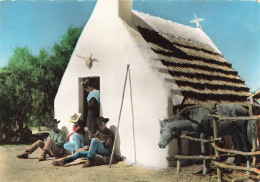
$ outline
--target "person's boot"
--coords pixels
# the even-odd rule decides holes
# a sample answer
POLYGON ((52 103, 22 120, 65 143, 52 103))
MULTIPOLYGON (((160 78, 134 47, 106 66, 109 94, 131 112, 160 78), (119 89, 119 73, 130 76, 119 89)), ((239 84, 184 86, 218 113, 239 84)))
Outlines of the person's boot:
POLYGON ((37 160, 42 161, 46 160, 47 151, 45 150, 43 150, 41 155, 39 159, 37 160))
POLYGON ((93 166, 93 159, 91 159, 87 158, 85 162, 82 167, 82 168, 89 167, 93 166))
POLYGON ((17 155, 17 158, 22 159, 28 159, 28 157, 29 151, 26 150, 23 154, 17 155))
POLYGON ((59 160, 61 161, 53 161, 51 164, 54 166, 64 166, 65 165, 65 161, 63 160, 59 160))
POLYGON ((103 160, 104 164, 109 164, 110 163, 110 159, 112 164, 115 162, 114 157, 113 157, 111 161, 111 153, 109 156, 103 157, 103 160))

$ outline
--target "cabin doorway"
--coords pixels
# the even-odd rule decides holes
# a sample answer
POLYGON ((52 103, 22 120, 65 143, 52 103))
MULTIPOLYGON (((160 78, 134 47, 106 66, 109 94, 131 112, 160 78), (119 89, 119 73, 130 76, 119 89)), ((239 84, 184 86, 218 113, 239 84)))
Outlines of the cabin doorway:
POLYGON ((79 93, 79 112, 82 114, 80 119, 84 120, 86 123, 87 118, 88 108, 87 102, 87 98, 89 93, 85 91, 81 84, 82 84, 82 82, 86 81, 84 80, 91 79, 95 84, 96 88, 100 91, 100 77, 82 77, 84 78, 80 78, 78 79, 79 93))

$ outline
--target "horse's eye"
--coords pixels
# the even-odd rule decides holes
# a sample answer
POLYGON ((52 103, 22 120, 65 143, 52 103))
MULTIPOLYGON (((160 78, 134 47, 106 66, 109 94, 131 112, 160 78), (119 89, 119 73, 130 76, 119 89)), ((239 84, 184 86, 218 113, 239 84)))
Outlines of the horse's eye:
POLYGON ((160 131, 160 134, 162 134, 162 131, 160 131))

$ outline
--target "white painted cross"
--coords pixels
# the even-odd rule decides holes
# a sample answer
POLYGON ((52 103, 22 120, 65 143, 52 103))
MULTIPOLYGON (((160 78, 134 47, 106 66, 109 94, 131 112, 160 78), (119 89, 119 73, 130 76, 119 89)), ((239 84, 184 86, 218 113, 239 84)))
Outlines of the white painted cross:
POLYGON ((202 29, 202 28, 199 22, 204 20, 206 19, 198 19, 196 15, 197 14, 194 14, 195 20, 190 21, 190 23, 196 23, 197 27, 198 28, 202 29))

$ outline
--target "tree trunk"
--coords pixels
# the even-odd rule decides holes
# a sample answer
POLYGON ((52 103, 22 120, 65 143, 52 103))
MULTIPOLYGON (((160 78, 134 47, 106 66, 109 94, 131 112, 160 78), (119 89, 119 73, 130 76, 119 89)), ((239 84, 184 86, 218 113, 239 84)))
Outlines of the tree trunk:
POLYGON ((17 131, 22 131, 23 127, 23 119, 19 118, 16 122, 17 131))

